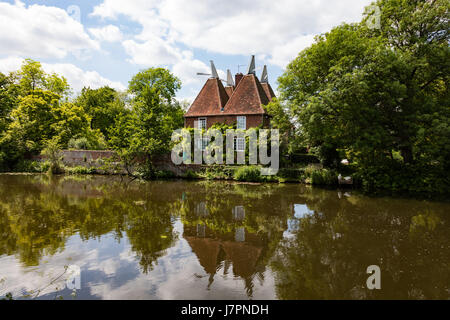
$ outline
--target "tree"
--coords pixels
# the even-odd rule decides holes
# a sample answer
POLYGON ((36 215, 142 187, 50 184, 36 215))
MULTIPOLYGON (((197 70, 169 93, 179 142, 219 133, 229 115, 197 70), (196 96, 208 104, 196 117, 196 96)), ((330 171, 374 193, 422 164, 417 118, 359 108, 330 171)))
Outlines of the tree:
POLYGON ((4 132, 10 122, 10 114, 13 109, 17 103, 18 93, 18 86, 14 83, 12 75, 7 76, 0 72, 0 134, 4 132))
POLYGON ((99 130, 90 128, 91 118, 85 111, 83 107, 68 101, 68 94, 70 94, 70 88, 65 78, 53 73, 49 74, 44 72, 40 63, 27 58, 22 65, 20 70, 7 76, 0 74, 0 164, 1 170, 10 170, 27 155, 38 154, 49 140, 59 144, 62 148, 66 148, 70 139, 84 137, 92 148, 99 149, 105 146, 104 136, 99 130))
POLYGON ((56 73, 48 74, 44 71, 40 62, 29 59, 25 59, 22 64, 21 68, 15 75, 17 79, 20 90, 21 95, 25 96, 38 89, 47 90, 57 94, 62 97, 66 97, 70 92, 70 88, 65 77, 59 77, 56 73))
POLYGON ((110 131, 112 134, 110 141, 111 146, 118 151, 122 159, 127 165, 137 160, 144 163, 141 167, 143 178, 152 178, 155 174, 153 163, 155 156, 169 152, 171 147, 171 135, 174 130, 183 126, 183 111, 180 105, 174 99, 176 91, 180 89, 181 85, 180 80, 171 74, 168 70, 161 68, 150 68, 135 75, 129 83, 129 92, 133 97, 131 103, 132 109, 130 114, 123 113, 116 120, 116 128, 110 131))
POLYGON ((48 161, 50 162, 50 166, 48 171, 50 174, 53 173, 59 173, 61 169, 61 151, 59 142, 57 137, 53 137, 52 139, 45 141, 45 146, 42 151, 41 154, 47 157, 48 161))
POLYGON ((43 141, 51 139, 56 133, 52 126, 56 123, 54 115, 54 110, 58 108, 59 104, 59 95, 48 91, 44 91, 39 89, 35 89, 32 94, 20 98, 18 105, 11 113, 11 117, 13 120, 3 138, 1 144, 6 143, 9 147, 7 151, 12 151, 10 147, 15 146, 13 149, 17 150, 19 155, 29 153, 38 153, 42 148, 43 141))
POLYGON ((278 129, 280 132, 280 137, 281 141, 280 146, 280 151, 282 155, 286 155, 298 150, 301 146, 301 142, 297 139, 295 133, 296 129, 293 123, 291 114, 289 109, 281 101, 275 98, 264 107, 266 111, 271 117, 271 125, 273 129, 278 129))
POLYGON ((444 171, 448 168, 450 127, 449 96, 448 84, 450 68, 448 1, 427 1, 380 0, 375 3, 381 8, 381 30, 372 30, 367 27, 365 18, 361 23, 353 25, 344 24, 317 38, 314 44, 300 53, 298 57, 289 64, 286 71, 279 80, 282 99, 286 101, 292 114, 298 119, 302 135, 310 145, 323 153, 330 163, 344 157, 350 158, 365 170, 371 168, 391 168, 396 165, 394 161, 405 169, 412 166, 431 167, 444 171), (395 158, 399 154, 400 164, 395 158))
POLYGON ((96 89, 83 88, 79 96, 76 99, 74 103, 84 108, 84 111, 91 117, 91 121, 90 125, 91 129, 99 129, 104 136, 108 139, 108 132, 115 120, 116 116, 125 111, 126 100, 126 96, 107 86, 96 89))

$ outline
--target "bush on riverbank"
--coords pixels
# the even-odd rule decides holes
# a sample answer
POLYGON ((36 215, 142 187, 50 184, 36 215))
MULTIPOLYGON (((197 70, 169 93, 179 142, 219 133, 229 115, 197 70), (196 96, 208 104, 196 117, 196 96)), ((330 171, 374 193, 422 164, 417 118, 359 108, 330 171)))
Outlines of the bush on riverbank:
POLYGON ((235 171, 233 176, 234 180, 245 182, 261 182, 265 180, 263 176, 261 176, 260 168, 256 166, 244 166, 240 167, 235 171))
POLYGON ((359 170, 355 175, 355 180, 365 192, 374 194, 379 193, 384 193, 404 194, 417 195, 430 197, 450 194, 450 179, 448 175, 442 175, 443 169, 437 166, 425 166, 417 164, 405 164, 394 161, 379 166, 359 170))
POLYGON ((325 185, 330 186, 339 184, 338 183, 338 175, 335 171, 328 169, 323 169, 311 167, 307 167, 303 175, 303 181, 308 184, 317 185, 325 185))

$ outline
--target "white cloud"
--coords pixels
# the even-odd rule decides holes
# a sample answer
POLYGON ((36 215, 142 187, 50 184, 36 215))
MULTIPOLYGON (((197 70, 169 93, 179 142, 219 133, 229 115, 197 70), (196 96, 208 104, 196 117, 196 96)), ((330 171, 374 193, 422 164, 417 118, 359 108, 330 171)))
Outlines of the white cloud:
POLYGON ((24 3, 17 1, 13 4, 5 3, 0 3, 0 40, 1 46, 0 53, 3 55, 20 55, 44 58, 64 58, 69 53, 73 53, 76 57, 80 51, 95 49, 99 48, 98 43, 91 39, 84 29, 83 25, 71 17, 65 10, 55 7, 36 5, 31 5, 27 7, 24 3))
POLYGON ((138 42, 134 40, 125 40, 123 43, 125 50, 132 58, 127 61, 140 65, 148 65, 152 66, 159 65, 169 65, 175 63, 183 57, 176 47, 170 45, 160 38, 155 36, 151 36, 147 41, 143 42, 138 42))
MULTIPOLYGON (((98 88, 104 86, 109 86, 118 90, 125 90, 126 86, 117 81, 113 81, 103 77, 96 71, 85 71, 75 65, 67 63, 42 63, 42 66, 45 72, 50 73, 56 73, 65 77, 75 93, 80 91, 84 86, 93 88, 98 88)), ((0 59, 0 72, 6 73, 12 71, 18 70, 23 62, 23 58, 17 57, 7 57, 9 58, 0 59)))
POLYGON ((111 25, 107 25, 107 26, 100 28, 90 28, 88 29, 91 34, 97 39, 101 41, 112 42, 117 42, 122 40, 123 36, 122 32, 120 30, 117 26, 111 25))
MULTIPOLYGON (((343 0, 339 1, 321 0, 312 1, 306 0, 264 0, 256 2, 252 0, 217 1, 213 0, 204 1, 186 0, 132 1, 106 0, 94 8, 93 16, 115 19, 121 14, 140 24, 143 30, 134 37, 146 43, 140 49, 150 49, 150 46, 157 46, 151 50, 158 52, 170 51, 167 47, 176 47, 178 41, 189 47, 202 49, 223 54, 250 54, 267 55, 272 63, 283 67, 303 49, 311 43, 314 35, 322 33, 343 22, 354 22, 360 20, 364 6, 370 4, 371 0, 343 0), (156 36, 160 41, 154 41, 156 36)), ((141 61, 142 54, 135 44, 135 50, 127 50, 127 53, 132 55, 131 61, 141 61), (140 55, 136 59, 133 54, 140 55)), ((168 63, 163 54, 152 57, 152 62, 161 60, 168 63)), ((123 43, 130 47, 131 43, 123 43)))
POLYGON ((297 56, 300 51, 309 46, 314 42, 315 35, 310 35, 300 36, 293 39, 289 42, 283 45, 280 45, 274 48, 273 48, 271 57, 269 60, 270 63, 280 66, 285 66, 293 59, 297 56))
POLYGON ((79 92, 84 86, 89 87, 93 89, 98 88, 104 86, 109 86, 118 90, 125 90, 126 86, 121 83, 117 81, 113 81, 103 77, 96 71, 85 71, 76 66, 72 64, 66 63, 49 64, 43 63, 43 67, 46 72, 54 72, 61 75, 65 76, 72 88, 75 92, 79 92))

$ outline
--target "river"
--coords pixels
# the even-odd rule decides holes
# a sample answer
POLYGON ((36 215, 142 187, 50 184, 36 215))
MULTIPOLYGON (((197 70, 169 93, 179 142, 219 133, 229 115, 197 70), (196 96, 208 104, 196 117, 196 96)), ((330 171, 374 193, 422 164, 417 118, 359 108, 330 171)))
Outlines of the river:
POLYGON ((0 175, 0 297, 10 292, 15 299, 320 299, 450 299, 450 203, 386 197, 371 198, 350 190, 326 190, 298 184, 243 184, 232 182, 202 181, 164 181, 144 182, 116 176, 76 176, 0 175), (368 266, 379 266, 381 289, 367 288, 368 266), (66 280, 69 271, 80 270, 72 274, 70 285, 66 280))

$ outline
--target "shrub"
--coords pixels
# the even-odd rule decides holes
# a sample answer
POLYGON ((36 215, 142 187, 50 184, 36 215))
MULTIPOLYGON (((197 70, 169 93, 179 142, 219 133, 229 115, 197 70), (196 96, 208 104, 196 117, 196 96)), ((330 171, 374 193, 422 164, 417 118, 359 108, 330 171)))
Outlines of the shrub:
POLYGON ((50 166, 48 170, 49 173, 60 173, 61 171, 61 152, 59 143, 57 138, 52 138, 54 139, 48 140, 45 142, 45 146, 41 153, 43 155, 47 158, 50 163, 50 166))
POLYGON ((305 165, 313 163, 319 163, 320 161, 318 157, 314 155, 309 154, 295 153, 290 156, 290 159, 292 163, 305 164, 305 165))
POLYGON ((88 132, 84 134, 86 135, 80 136, 76 136, 70 139, 68 143, 68 149, 85 150, 102 150, 106 148, 106 143, 104 138, 102 134, 97 129, 92 132, 88 132))
POLYGON ((87 150, 91 149, 90 143, 89 143, 88 139, 84 137, 79 137, 81 138, 73 138, 69 140, 68 144, 68 148, 70 149, 83 150, 87 150))
POLYGON ((48 161, 44 161, 46 162, 41 162, 40 167, 40 172, 47 172, 49 169, 51 165, 52 164, 48 161))
POLYGON ((260 168, 256 166, 243 166, 241 167, 235 171, 234 175, 234 179, 238 181, 258 182, 263 180, 260 172, 260 168))
POLYGON ((95 168, 91 168, 80 166, 77 166, 73 167, 66 167, 65 170, 68 174, 91 174, 96 173, 96 169, 95 168))
POLYGON ((313 185, 336 185, 338 181, 336 172, 332 170, 326 169, 322 169, 311 167, 307 167, 303 175, 304 181, 313 185))
POLYGON ((286 168, 281 168, 277 174, 277 178, 279 182, 298 182, 304 172, 304 169, 286 168))
POLYGON ((363 191, 373 193, 395 193, 416 195, 430 197, 445 195, 450 194, 450 179, 441 166, 426 165, 418 163, 414 164, 404 164, 394 160, 381 163, 376 166, 364 168, 360 168, 355 176, 357 183, 361 185, 363 191))
POLYGON ((175 174, 171 171, 165 170, 161 170, 156 172, 156 178, 159 179, 170 179, 175 177, 175 174))
POLYGON ((187 170, 184 176, 187 179, 197 179, 198 177, 197 173, 195 173, 195 172, 191 170, 187 170))
POLYGON ((37 172, 41 172, 41 166, 39 162, 30 160, 22 159, 15 165, 14 170, 16 172, 30 172, 32 173, 37 172))
POLYGON ((234 168, 227 167, 221 166, 212 166, 207 168, 202 176, 207 179, 209 180, 213 180, 215 179, 220 180, 224 180, 231 179, 233 176, 234 172, 234 168))

